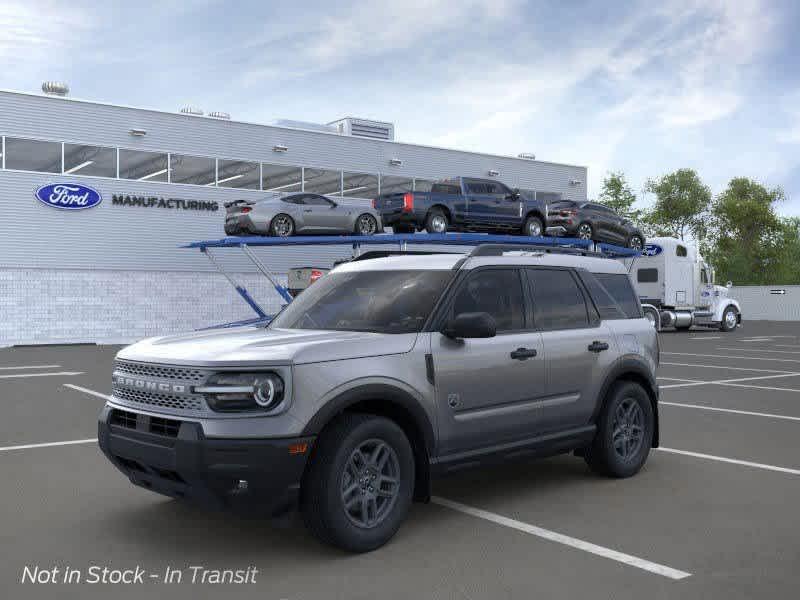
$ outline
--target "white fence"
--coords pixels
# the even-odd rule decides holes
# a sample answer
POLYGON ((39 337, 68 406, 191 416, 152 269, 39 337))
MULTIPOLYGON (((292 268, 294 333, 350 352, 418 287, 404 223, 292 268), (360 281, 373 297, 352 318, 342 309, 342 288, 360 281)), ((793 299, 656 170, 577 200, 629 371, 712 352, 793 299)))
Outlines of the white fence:
POLYGON ((743 320, 800 321, 800 285, 775 285, 773 286, 734 286, 730 291, 730 295, 739 301, 742 309, 743 320))

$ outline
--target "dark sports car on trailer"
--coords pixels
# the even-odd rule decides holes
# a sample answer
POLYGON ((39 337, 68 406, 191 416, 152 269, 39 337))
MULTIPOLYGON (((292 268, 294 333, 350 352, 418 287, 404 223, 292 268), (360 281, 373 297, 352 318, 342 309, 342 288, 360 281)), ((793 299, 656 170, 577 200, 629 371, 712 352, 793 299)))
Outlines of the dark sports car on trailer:
POLYGON ((548 225, 555 227, 563 227, 566 236, 609 243, 640 250, 644 248, 645 236, 630 220, 599 203, 561 200, 550 204, 548 215, 548 225))

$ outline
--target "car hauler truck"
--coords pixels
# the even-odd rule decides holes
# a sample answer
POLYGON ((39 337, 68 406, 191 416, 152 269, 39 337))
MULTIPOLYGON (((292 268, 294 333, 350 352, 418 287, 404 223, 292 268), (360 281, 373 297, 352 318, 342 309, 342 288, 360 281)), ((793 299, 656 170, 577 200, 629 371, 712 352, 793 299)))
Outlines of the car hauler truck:
POLYGON ((688 330, 692 325, 718 328, 723 331, 733 331, 741 322, 741 310, 738 302, 728 296, 730 283, 726 286, 715 285, 713 269, 707 264, 695 248, 676 238, 663 237, 649 239, 641 255, 633 260, 630 269, 631 279, 642 303, 645 315, 653 322, 657 329, 672 328, 679 330, 688 330))

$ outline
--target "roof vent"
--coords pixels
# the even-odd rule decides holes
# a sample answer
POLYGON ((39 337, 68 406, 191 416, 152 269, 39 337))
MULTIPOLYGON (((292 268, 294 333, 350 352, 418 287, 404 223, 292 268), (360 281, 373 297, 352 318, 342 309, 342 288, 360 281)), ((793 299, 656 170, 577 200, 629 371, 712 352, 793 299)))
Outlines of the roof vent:
POLYGON ((202 109, 188 105, 190 106, 185 106, 180 109, 180 113, 191 115, 202 116, 204 113, 202 109))
POLYGON ((45 81, 42 85, 42 91, 48 95, 59 96, 63 97, 68 95, 69 91, 69 87, 66 83, 54 81, 45 81))
POLYGON ((528 160, 535 160, 536 158, 535 154, 526 152, 518 154, 518 158, 528 160))
POLYGON ((311 122, 287 119, 275 119, 270 124, 274 126, 286 128, 300 129, 330 133, 337 133, 337 129, 330 125, 311 122))
POLYGON ((220 111, 213 111, 208 114, 208 116, 212 118, 226 120, 230 120, 231 117, 229 113, 220 111))
POLYGON ((340 134, 373 139, 392 141, 394 140, 394 123, 369 120, 351 117, 347 117, 330 123, 329 125, 335 126, 340 134))

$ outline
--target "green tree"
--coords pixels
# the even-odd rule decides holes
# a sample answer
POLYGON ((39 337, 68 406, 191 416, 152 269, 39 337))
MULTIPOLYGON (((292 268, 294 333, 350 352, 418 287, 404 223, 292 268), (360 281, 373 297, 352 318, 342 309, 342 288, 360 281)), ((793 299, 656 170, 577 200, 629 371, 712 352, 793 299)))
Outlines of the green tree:
POLYGON ((641 211, 632 208, 636 200, 636 197, 626 179, 623 172, 608 172, 604 180, 602 190, 598 198, 599 202, 615 211, 619 214, 633 220, 638 220, 641 215, 641 211))
POLYGON ((644 192, 656 194, 655 206, 644 214, 644 223, 649 234, 674 236, 683 239, 690 234, 700 242, 707 234, 706 219, 712 196, 710 188, 704 184, 696 172, 692 169, 684 168, 655 179, 651 179, 646 182, 644 192))
POLYGON ((792 220, 781 220, 775 212, 775 204, 785 198, 781 188, 768 189, 752 179, 740 177, 731 180, 726 188, 714 201, 711 210, 711 229, 709 258, 723 280, 728 279, 740 284, 787 283, 786 278, 798 277, 792 274, 797 268, 792 266, 798 238, 797 223, 792 220))

